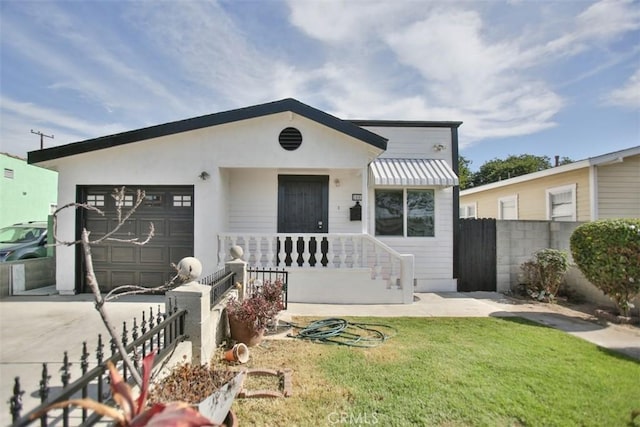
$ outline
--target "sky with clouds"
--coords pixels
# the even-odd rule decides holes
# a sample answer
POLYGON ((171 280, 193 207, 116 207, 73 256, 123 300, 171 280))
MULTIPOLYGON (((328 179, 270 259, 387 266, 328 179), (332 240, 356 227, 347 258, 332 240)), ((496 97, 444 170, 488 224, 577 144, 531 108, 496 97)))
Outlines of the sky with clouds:
POLYGON ((40 138, 30 130, 56 136, 43 142, 47 147, 291 97, 344 119, 425 120, 463 121, 459 131, 461 154, 472 161, 471 170, 477 170, 485 161, 514 154, 559 155, 577 160, 640 145, 640 1, 533 0, 487 1, 350 0, 346 1, 313 0, 143 1, 110 0, 66 1, 0 0, 0 151, 21 156, 40 147, 40 138))

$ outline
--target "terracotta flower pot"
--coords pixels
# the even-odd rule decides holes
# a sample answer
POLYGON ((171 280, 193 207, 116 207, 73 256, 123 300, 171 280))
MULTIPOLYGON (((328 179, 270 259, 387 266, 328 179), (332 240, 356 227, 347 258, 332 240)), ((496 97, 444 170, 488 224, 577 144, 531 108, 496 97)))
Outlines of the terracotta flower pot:
POLYGON ((229 317, 229 322, 231 338, 239 343, 242 343, 250 347, 258 345, 262 341, 264 334, 264 329, 258 331, 254 329, 252 325, 242 322, 232 317, 229 317))

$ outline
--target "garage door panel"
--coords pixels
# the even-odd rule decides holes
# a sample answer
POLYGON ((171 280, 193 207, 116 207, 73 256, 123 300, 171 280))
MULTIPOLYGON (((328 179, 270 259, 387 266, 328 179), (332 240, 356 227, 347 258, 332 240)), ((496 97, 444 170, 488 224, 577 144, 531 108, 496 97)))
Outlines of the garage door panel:
POLYGON ((150 263, 153 264, 163 264, 167 265, 170 264, 169 259, 167 255, 167 248, 163 246, 151 246, 147 245, 140 247, 140 262, 146 264, 150 263))
MULTIPOLYGON (((92 246, 91 249, 92 259, 94 263, 104 262, 108 262, 108 256, 109 252, 108 250, 105 246, 101 246, 95 245, 97 246, 92 246)), ((93 234, 92 232, 92 236, 93 238, 93 234)))
POLYGON ((170 262, 177 264, 181 259, 185 257, 189 257, 193 256, 193 251, 192 247, 180 247, 176 246, 170 248, 170 262))
POLYGON ((108 231, 108 222, 106 218, 92 218, 86 222, 86 228, 91 231, 91 238, 94 239, 98 237, 104 236, 108 231))
POLYGON ((148 287, 155 287, 163 285, 167 282, 166 275, 167 274, 160 272, 145 271, 140 273, 140 285, 148 287))
POLYGON ((138 273, 130 271, 112 271, 110 279, 111 283, 110 290, 118 286, 129 285, 138 285, 138 273))
POLYGON ((169 219, 169 237, 184 237, 193 234, 193 221, 186 219, 169 219))
MULTIPOLYGON (((129 239, 133 238, 138 237, 137 231, 137 220, 131 219, 124 222, 120 228, 112 235, 115 237, 129 239)), ((118 225, 117 218, 110 218, 109 223, 109 231, 115 230, 118 225)))
MULTIPOLYGON (((146 198, 133 215, 114 236, 120 239, 137 239, 141 241, 147 238, 150 223, 154 224, 155 232, 150 242, 143 246, 129 244, 121 242, 108 242, 92 248, 94 256, 94 270, 100 277, 100 287, 105 291, 124 284, 128 285, 157 286, 169 280, 176 273, 170 263, 176 263, 186 256, 193 256, 193 187, 160 187, 127 185, 127 203, 133 204, 137 188, 145 190, 146 198)), ((91 231, 94 237, 98 237, 115 228, 117 224, 117 215, 115 205, 111 194, 114 188, 120 188, 120 184, 84 187, 81 192, 86 199, 79 202, 89 202, 105 210, 104 218, 93 211, 85 211, 84 225, 91 231)), ((79 291, 83 292, 91 291, 84 285, 84 277, 80 277, 79 291)), ((123 214, 127 212, 130 206, 124 206, 123 214)))
POLYGON ((116 263, 137 263, 139 259, 137 252, 137 247, 132 245, 111 245, 111 262, 116 263))
POLYGON ((142 237, 144 235, 145 239, 149 232, 151 222, 154 227, 154 239, 160 238, 164 238, 166 234, 166 219, 162 219, 157 217, 146 217, 138 220, 138 235, 142 237))
POLYGON ((95 276, 98 283, 101 289, 103 288, 103 284, 108 283, 109 277, 109 273, 104 271, 94 271, 95 276))

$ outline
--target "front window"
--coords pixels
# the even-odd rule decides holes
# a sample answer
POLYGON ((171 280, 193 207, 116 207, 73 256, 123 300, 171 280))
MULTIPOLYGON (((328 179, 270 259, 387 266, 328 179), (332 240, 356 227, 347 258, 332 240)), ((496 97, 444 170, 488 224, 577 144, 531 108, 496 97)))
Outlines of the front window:
POLYGON ((389 190, 375 190, 375 234, 380 236, 434 237, 435 233, 435 203, 434 190, 412 190, 393 189, 389 190))

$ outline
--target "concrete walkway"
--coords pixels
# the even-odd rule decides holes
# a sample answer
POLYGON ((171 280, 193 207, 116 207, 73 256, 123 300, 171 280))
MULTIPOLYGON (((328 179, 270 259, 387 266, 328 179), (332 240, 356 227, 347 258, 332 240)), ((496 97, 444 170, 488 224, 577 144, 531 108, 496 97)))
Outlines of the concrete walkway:
MULTIPOLYGON (((53 394, 60 384, 60 369, 65 350, 72 364, 72 381, 79 377, 80 359, 83 341, 87 341, 87 348, 91 354, 90 367, 95 366, 95 350, 97 343, 97 335, 101 333, 106 344, 107 332, 94 308, 91 295, 62 296, 58 295, 32 295, 18 296, 0 300, 0 407, 0 425, 10 425, 10 415, 8 403, 16 376, 20 376, 22 389, 27 391, 23 397, 24 413, 39 403, 37 391, 41 375, 43 362, 47 362, 53 394)), ((335 305, 290 303, 284 316, 344 317, 348 316, 411 317, 499 317, 514 316, 526 318, 561 330, 609 349, 621 352, 640 360, 640 328, 605 324, 594 322, 590 315, 555 305, 516 301, 497 293, 426 293, 416 294, 414 303, 409 305, 335 305)), ((164 297, 142 295, 109 302, 108 310, 120 331, 123 321, 127 321, 129 329, 134 316, 140 321, 143 310, 148 315, 150 307, 156 314, 159 305, 164 305, 164 297)), ((107 346, 105 353, 110 354, 107 346)))

